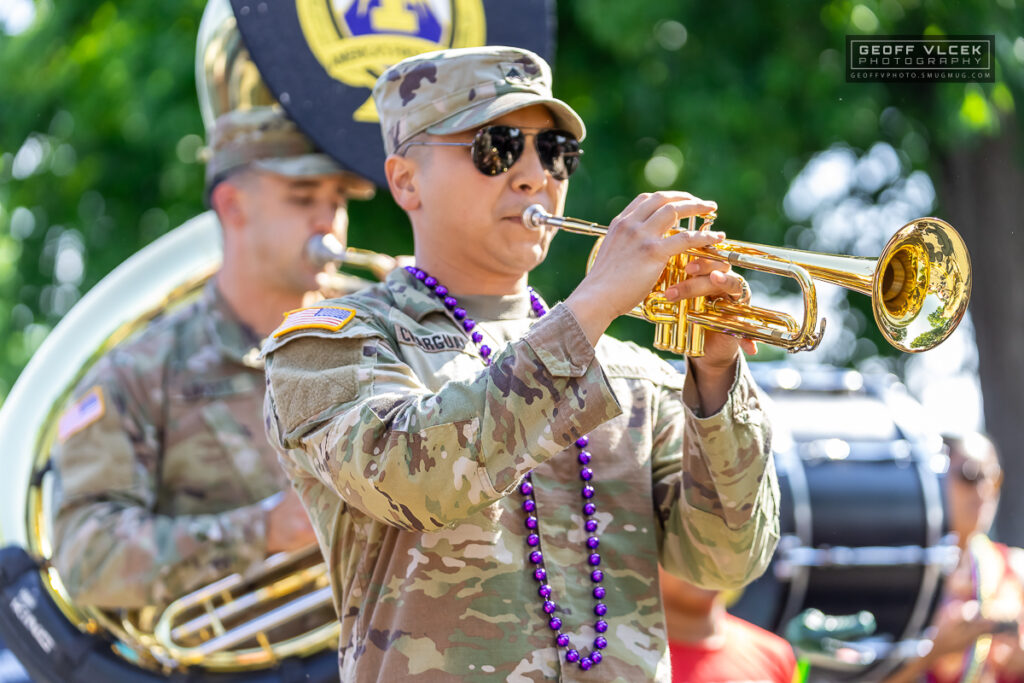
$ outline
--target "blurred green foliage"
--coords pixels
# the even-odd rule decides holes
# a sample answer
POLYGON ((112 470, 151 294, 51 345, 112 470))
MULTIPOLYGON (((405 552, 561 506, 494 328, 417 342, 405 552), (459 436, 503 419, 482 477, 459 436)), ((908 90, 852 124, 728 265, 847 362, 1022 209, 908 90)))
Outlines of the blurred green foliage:
MULTIPOLYGON (((573 181, 567 214, 607 222, 637 193, 674 186, 720 202, 719 226, 738 239, 781 244, 791 223, 782 210, 782 199, 792 179, 814 153, 841 141, 860 151, 881 140, 896 148, 906 169, 924 169, 934 174, 945 150, 1000 133, 1000 126, 1015 125, 1024 88, 1024 13, 1013 1, 837 0, 831 2, 681 3, 670 0, 562 0, 558 5, 556 92, 580 112, 589 126, 585 163, 573 181), (995 84, 889 85, 845 82, 843 49, 846 34, 923 34, 996 34, 999 60, 995 84)), ((133 252, 201 210, 202 167, 195 159, 203 135, 194 89, 193 54, 203 0, 140 3, 38 2, 36 22, 21 35, 0 37, 0 397, 4 396, 39 342, 82 293, 133 252)), ((411 253, 411 240, 406 221, 383 192, 371 202, 352 207, 352 244, 393 253, 411 253)), ((568 294, 581 277, 591 240, 569 235, 561 237, 534 282, 553 301, 568 294)), ((623 319, 612 331, 644 342, 651 334, 645 323, 623 319)))
POLYGON ((15 37, 0 36, 0 396, 4 395, 46 333, 84 292, 130 254, 201 210, 202 167, 194 160, 201 130, 193 77, 193 53, 204 0, 169 3, 39 2, 33 26, 15 37))

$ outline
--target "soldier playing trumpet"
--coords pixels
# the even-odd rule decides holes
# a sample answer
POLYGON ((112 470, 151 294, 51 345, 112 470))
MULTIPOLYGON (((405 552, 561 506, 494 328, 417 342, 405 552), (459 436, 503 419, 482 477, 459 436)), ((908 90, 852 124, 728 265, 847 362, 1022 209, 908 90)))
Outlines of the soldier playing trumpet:
MULTIPOLYGON (((722 240, 721 233, 666 235, 681 219, 714 210, 715 204, 678 191, 637 196, 614 221, 594 268, 566 301, 551 307, 527 285, 527 274, 544 260, 554 230, 525 228, 520 215, 533 203, 561 215, 571 174, 578 165, 584 125, 570 106, 552 97, 550 68, 539 56, 517 48, 487 47, 443 51, 406 59, 380 76, 374 91, 387 153, 386 172, 391 193, 412 223, 417 264, 364 291, 295 313, 272 335, 266 347, 267 429, 319 533, 341 621, 340 664, 344 681, 561 680, 670 680, 664 618, 658 595, 658 565, 700 586, 719 589, 741 586, 763 572, 777 541, 777 485, 769 447, 769 428, 740 350, 754 351, 753 343, 709 332, 703 358, 690 360, 686 378, 651 353, 603 335, 609 323, 648 294, 670 255, 722 240)), ((686 281, 670 289, 668 298, 742 296, 742 280, 722 265, 697 261, 686 281)))

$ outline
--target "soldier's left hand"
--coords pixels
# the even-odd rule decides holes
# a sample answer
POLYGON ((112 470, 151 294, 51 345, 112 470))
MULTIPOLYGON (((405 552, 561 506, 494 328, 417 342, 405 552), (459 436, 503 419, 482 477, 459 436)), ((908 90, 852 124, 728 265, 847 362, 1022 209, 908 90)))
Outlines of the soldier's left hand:
MULTIPOLYGON (((750 296, 749 286, 741 276, 731 270, 729 264, 715 260, 698 258, 690 262, 686 267, 687 279, 670 287, 665 293, 667 300, 674 301, 702 296, 709 298, 719 298, 747 303, 750 296)), ((705 334, 704 356, 693 361, 707 369, 721 369, 732 368, 740 348, 749 355, 757 354, 757 345, 755 341, 707 330, 705 334)))
POLYGON ((296 492, 290 488, 277 504, 267 514, 267 553, 285 552, 304 548, 317 542, 316 537, 304 507, 296 492))

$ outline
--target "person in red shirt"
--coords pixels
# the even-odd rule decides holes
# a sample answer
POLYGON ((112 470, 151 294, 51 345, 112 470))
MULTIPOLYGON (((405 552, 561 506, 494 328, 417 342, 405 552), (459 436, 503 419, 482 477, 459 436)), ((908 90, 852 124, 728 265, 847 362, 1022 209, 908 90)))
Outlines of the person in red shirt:
POLYGON ((795 677, 796 661, 791 645, 782 638, 726 612, 724 593, 700 588, 662 571, 661 582, 672 668, 672 683, 791 683, 795 677))

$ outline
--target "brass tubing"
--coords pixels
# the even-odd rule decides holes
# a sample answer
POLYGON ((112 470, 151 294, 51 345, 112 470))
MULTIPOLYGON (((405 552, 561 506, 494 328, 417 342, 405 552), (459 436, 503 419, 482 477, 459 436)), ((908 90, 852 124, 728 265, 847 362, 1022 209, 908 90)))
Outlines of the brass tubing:
POLYGON ((334 235, 329 233, 325 235, 317 235, 311 238, 306 245, 306 255, 310 262, 319 267, 332 264, 349 266, 369 271, 379 280, 383 280, 396 266, 396 260, 391 256, 372 251, 349 246, 345 247, 334 235))
POLYGON ((267 631, 292 621, 298 617, 329 604, 332 598, 329 586, 302 596, 280 607, 255 617, 244 624, 206 642, 195 648, 182 648, 181 652, 193 652, 205 656, 228 649, 267 631))

